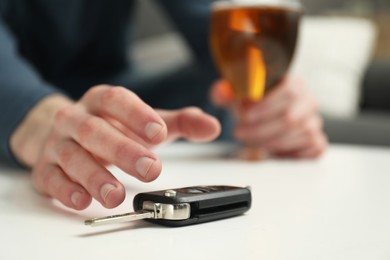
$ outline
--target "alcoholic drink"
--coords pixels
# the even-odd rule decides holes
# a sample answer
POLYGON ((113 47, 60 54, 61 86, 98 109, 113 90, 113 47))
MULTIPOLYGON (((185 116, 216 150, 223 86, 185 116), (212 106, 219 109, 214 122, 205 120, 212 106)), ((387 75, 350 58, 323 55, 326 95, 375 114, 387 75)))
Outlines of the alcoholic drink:
POLYGON ((244 5, 223 3, 225 4, 215 4, 212 11, 210 37, 210 43, 215 62, 221 73, 223 78, 227 79, 231 84, 234 90, 235 96, 238 100, 245 101, 258 101, 271 89, 281 81, 286 73, 291 62, 294 53, 298 32, 298 27, 300 19, 302 13, 300 8, 284 6, 244 5))

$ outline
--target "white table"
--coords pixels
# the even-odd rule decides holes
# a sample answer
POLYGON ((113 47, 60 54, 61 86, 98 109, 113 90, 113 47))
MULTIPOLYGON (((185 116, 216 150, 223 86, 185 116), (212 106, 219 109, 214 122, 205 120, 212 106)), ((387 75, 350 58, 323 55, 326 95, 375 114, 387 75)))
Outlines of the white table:
POLYGON ((390 149, 370 147, 348 146, 331 146, 328 152, 319 160, 279 160, 273 159, 257 163, 226 160, 223 155, 231 146, 224 144, 193 145, 187 144, 173 144, 159 149, 155 152, 161 156, 163 164, 163 173, 159 179, 151 183, 141 183, 116 169, 112 169, 120 180, 124 182, 128 192, 127 200, 117 209, 108 210, 94 202, 88 209, 78 212, 66 209, 57 202, 40 196, 32 189, 28 173, 0 167, 0 259, 8 260, 17 259, 188 259, 252 259, 261 260, 278 259, 299 260, 330 259, 376 260, 390 259, 390 149), (253 203, 251 210, 244 215, 224 220, 180 228, 161 227, 143 221, 98 227, 83 226, 83 220, 87 218, 132 211, 132 198, 138 192, 195 185, 199 184, 251 185, 252 189, 253 203))

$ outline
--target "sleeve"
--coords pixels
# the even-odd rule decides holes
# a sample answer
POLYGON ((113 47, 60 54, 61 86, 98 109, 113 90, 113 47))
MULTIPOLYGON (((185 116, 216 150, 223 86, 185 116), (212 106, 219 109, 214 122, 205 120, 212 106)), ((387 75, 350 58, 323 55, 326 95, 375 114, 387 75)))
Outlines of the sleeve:
POLYGON ((211 0, 159 0, 158 2, 171 19, 175 27, 182 35, 193 52, 196 60, 201 62, 212 64, 211 56, 209 50, 208 38, 210 14, 210 10, 211 0))
POLYGON ((9 142, 11 134, 31 108, 41 99, 48 95, 61 92, 49 84, 43 81, 33 67, 18 54, 16 41, 4 23, 0 19, 0 158, 6 162, 15 164, 16 161, 10 149, 9 142))

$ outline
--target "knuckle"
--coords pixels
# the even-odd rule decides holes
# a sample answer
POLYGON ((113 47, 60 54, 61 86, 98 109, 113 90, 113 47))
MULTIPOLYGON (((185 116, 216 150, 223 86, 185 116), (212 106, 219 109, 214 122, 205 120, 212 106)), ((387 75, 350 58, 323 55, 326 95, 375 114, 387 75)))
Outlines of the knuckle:
POLYGON ((59 162, 62 167, 62 168, 67 169, 70 165, 74 156, 76 155, 76 149, 71 147, 68 145, 58 150, 58 158, 59 162))
POLYGON ((112 104, 115 100, 118 94, 117 88, 116 88, 112 87, 114 88, 109 88, 104 91, 101 96, 101 104, 104 106, 108 106, 112 104))
POLYGON ((71 118, 73 113, 73 109, 72 106, 69 106, 62 108, 58 110, 54 117, 54 124, 58 126, 62 126, 63 125, 71 118))
POLYGON ((101 92, 102 91, 106 91, 104 90, 112 88, 108 85, 104 84, 101 84, 94 86, 88 89, 84 95, 84 97, 93 97, 99 95, 97 94, 101 92))
POLYGON ((88 137, 92 135, 92 133, 98 129, 99 125, 97 121, 91 116, 90 116, 83 120, 77 128, 76 131, 77 136, 80 141, 81 142, 85 141, 88 137))
POLYGON ((104 106, 109 106, 113 104, 119 98, 129 93, 133 93, 122 87, 107 87, 109 88, 105 88, 105 89, 101 96, 101 104, 104 106))

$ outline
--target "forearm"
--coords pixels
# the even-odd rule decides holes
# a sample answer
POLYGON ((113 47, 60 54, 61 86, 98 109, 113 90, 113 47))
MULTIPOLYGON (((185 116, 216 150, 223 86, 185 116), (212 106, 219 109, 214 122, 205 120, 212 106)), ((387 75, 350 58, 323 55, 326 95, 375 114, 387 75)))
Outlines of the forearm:
POLYGON ((172 21, 175 28, 180 32, 192 51, 196 60, 203 63, 205 62, 209 63, 211 60, 209 50, 208 39, 210 8, 211 0, 184 1, 180 0, 165 0, 163 1, 157 1, 166 12, 172 21))
POLYGON ((48 136, 55 115, 58 110, 73 103, 74 102, 62 95, 57 94, 55 95, 51 95, 44 98, 33 107, 26 115, 12 134, 10 140, 10 145, 11 151, 16 159, 22 164, 28 167, 34 167, 44 143, 48 136))
POLYGON ((10 146, 10 138, 14 131, 25 118, 27 113, 41 101, 46 97, 61 92, 58 89, 43 80, 39 74, 30 63, 19 54, 17 41, 13 36, 5 25, 0 19, 0 110, 0 157, 4 157, 5 160, 9 162, 15 161, 13 157, 13 153, 10 146))

